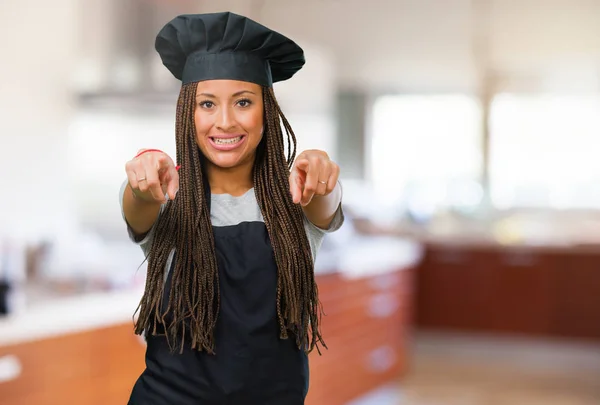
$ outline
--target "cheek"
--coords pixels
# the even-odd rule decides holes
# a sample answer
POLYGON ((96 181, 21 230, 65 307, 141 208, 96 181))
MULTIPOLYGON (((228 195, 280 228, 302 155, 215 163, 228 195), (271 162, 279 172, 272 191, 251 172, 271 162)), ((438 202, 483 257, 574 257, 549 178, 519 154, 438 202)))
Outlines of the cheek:
POLYGON ((200 117, 197 112, 194 116, 194 122, 196 134, 196 139, 198 144, 202 144, 206 143, 206 134, 208 133, 211 126, 208 119, 205 117, 200 117))
POLYGON ((245 117, 244 124, 246 130, 250 135, 255 143, 259 143, 262 138, 264 124, 262 115, 262 111, 259 113, 253 114, 245 117))

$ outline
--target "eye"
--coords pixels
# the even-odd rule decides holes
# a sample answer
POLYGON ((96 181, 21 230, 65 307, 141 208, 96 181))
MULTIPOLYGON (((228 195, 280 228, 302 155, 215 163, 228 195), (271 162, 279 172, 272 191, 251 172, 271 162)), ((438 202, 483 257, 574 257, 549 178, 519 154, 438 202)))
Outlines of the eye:
POLYGON ((214 103, 212 101, 206 100, 199 103, 200 107, 208 109, 212 108, 214 105, 214 103))
POLYGON ((237 104, 241 107, 244 108, 249 106, 253 103, 248 99, 240 99, 237 104))

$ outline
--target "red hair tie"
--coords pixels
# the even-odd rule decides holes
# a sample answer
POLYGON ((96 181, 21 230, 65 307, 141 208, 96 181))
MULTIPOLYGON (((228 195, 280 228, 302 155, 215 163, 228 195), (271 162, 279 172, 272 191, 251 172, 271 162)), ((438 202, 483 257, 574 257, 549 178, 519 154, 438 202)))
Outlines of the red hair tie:
MULTIPOLYGON (((157 149, 147 149, 138 153, 134 158, 134 159, 140 156, 145 153, 150 152, 159 152, 164 154, 165 153, 161 150, 157 149)), ((181 167, 181 165, 178 165, 175 168, 178 172, 181 167)))

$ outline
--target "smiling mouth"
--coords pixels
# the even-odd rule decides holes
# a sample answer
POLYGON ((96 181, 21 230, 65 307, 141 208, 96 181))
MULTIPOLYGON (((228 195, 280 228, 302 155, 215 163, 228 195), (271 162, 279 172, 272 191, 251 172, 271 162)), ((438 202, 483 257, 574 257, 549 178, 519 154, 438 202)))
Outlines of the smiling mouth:
POLYGON ((215 144, 220 145, 232 145, 237 143, 242 140, 243 136, 238 136, 234 138, 211 138, 215 144))

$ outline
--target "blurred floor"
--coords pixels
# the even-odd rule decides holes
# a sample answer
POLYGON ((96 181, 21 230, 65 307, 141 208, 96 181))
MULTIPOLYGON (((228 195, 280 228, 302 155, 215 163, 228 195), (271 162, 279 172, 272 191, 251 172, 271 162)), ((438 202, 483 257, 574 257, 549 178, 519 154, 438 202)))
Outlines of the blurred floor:
POLYGON ((442 334, 422 334, 415 335, 411 373, 403 380, 402 388, 386 387, 350 405, 542 405, 600 405, 600 344, 594 344, 573 342, 543 341, 524 339, 442 334))

